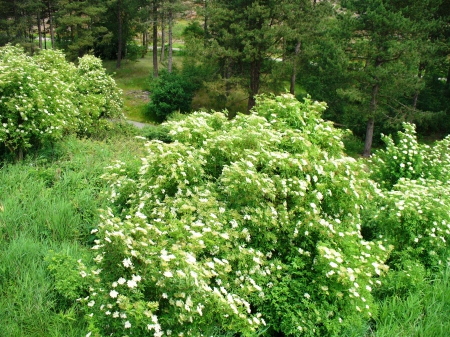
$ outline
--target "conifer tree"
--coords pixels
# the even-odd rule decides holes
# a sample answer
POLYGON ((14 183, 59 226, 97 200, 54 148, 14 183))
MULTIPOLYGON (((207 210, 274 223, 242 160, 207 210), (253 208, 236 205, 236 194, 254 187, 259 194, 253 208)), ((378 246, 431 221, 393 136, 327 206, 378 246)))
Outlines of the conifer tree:
POLYGON ((342 95, 353 104, 352 114, 359 113, 366 122, 366 132, 363 156, 370 156, 373 139, 375 123, 385 119, 395 120, 401 97, 414 94, 414 77, 420 57, 417 52, 417 42, 413 35, 414 28, 413 23, 401 9, 391 2, 383 0, 346 0, 341 2, 344 9, 341 17, 341 30, 348 29, 347 42, 345 47, 349 61, 347 70, 353 79, 353 83, 342 91, 342 95))

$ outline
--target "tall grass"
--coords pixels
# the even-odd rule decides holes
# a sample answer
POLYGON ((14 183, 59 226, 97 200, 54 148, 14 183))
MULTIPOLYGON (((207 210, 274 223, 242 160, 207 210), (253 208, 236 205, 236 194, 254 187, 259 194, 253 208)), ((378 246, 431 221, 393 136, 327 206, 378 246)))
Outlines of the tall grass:
POLYGON ((447 337, 450 333, 450 268, 448 267, 438 274, 421 288, 404 298, 395 296, 388 298, 380 303, 379 315, 376 319, 376 333, 372 336, 381 337, 447 337))
POLYGON ((56 289, 45 258, 53 251, 66 251, 71 256, 90 253, 92 238, 90 232, 98 222, 98 208, 105 208, 104 183, 100 177, 105 166, 117 159, 139 161, 142 153, 142 143, 134 138, 117 136, 103 141, 83 140, 69 138, 51 149, 44 149, 22 162, 5 164, 0 170, 0 336, 62 336, 85 336, 87 332, 83 318, 77 310, 77 304, 62 301, 56 289))

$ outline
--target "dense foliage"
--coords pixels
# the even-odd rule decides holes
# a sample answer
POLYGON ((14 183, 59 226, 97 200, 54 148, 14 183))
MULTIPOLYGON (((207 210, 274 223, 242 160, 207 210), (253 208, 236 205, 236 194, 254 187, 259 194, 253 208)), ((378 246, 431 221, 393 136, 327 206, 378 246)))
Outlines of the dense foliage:
POLYGON ((278 331, 288 335, 337 335, 350 326, 360 325, 377 312, 371 292, 386 269, 384 263, 389 249, 380 241, 366 242, 361 235, 360 205, 376 191, 359 163, 343 154, 342 132, 319 119, 325 105, 307 99, 303 104, 287 95, 279 97, 261 97, 252 116, 241 115, 230 121, 221 113, 196 113, 184 119, 167 123, 172 143, 150 142, 146 144, 148 153, 137 168, 120 161, 108 168, 104 176, 111 187, 109 191, 110 208, 104 212, 96 234, 94 266, 80 265, 82 280, 89 283, 89 296, 79 300, 85 305, 93 335, 101 335, 133 333, 139 335, 149 330, 156 336, 173 333, 191 335, 240 332, 245 335, 278 331))
POLYGON ((168 71, 172 71, 174 43, 181 44, 195 53, 195 61, 209 69, 207 74, 196 74, 209 84, 205 97, 197 107, 228 109, 234 113, 242 110, 243 101, 247 100, 248 113, 255 102, 255 95, 262 93, 280 93, 289 88, 290 93, 302 98, 307 93, 329 104, 326 118, 344 125, 365 141, 364 156, 370 155, 373 142, 380 144, 380 135, 398 131, 404 121, 416 123, 419 134, 446 134, 449 127, 450 67, 449 61, 450 47, 450 6, 446 0, 420 0, 400 1, 372 0, 368 1, 350 0, 284 0, 263 2, 251 0, 111 0, 107 1, 95 0, 70 1, 64 0, 18 0, 14 1, 0 0, 0 44, 21 43, 31 54, 40 49, 60 48, 64 51, 69 60, 75 61, 86 54, 93 54, 104 59, 116 59, 116 68, 120 69, 122 57, 132 61, 145 56, 152 43, 152 75, 158 78, 159 68, 167 65, 168 71))
POLYGON ((121 116, 121 103, 120 91, 116 86, 114 80, 102 69, 101 61, 91 56, 86 56, 80 59, 78 66, 68 63, 61 52, 46 50, 32 57, 25 54, 21 48, 8 45, 0 49, 0 66, 1 70, 0 85, 0 140, 4 147, 1 151, 7 151, 21 157, 26 150, 47 143, 52 143, 69 133, 76 133, 80 135, 88 135, 98 131, 104 124, 100 118, 112 118, 121 116))
POLYGON ((59 336, 154 335, 196 335, 229 336, 234 334, 272 336, 392 336, 392 331, 404 335, 419 334, 446 337, 448 329, 448 253, 449 227, 446 140, 424 147, 416 142, 413 127, 407 124, 397 140, 378 152, 371 163, 346 157, 341 142, 344 133, 318 118, 326 105, 308 100, 301 104, 288 95, 280 97, 260 97, 254 114, 229 120, 221 113, 196 113, 190 116, 178 115, 157 130, 144 132, 167 142, 132 140, 130 126, 116 124, 111 138, 103 142, 68 137, 18 163, 5 165, 0 171, 0 229, 2 273, 0 277, 0 321, 6 335, 40 336, 50 334, 59 336), (421 163, 420 158, 435 165, 415 165, 418 175, 410 176, 401 168, 409 162, 421 163), (390 155, 397 163, 388 171, 390 155))
POLYGON ((432 146, 418 143, 414 125, 405 123, 403 132, 398 133, 398 140, 396 144, 391 136, 383 136, 387 148, 378 151, 371 159, 371 176, 384 187, 383 193, 378 195, 377 200, 366 208, 363 231, 370 237, 384 237, 394 248, 388 263, 392 269, 389 276, 389 281, 383 292, 392 293, 394 288, 403 294, 409 290, 425 275, 425 270, 432 270, 446 264, 448 256, 448 242, 450 238, 450 216, 448 210, 448 206, 450 202, 450 189, 448 183, 450 162, 448 153, 449 143, 449 137, 437 142, 432 146))
POLYGON ((193 81, 184 73, 162 71, 159 76, 151 81, 151 99, 146 108, 146 112, 147 114, 156 116, 158 120, 165 121, 170 114, 177 111, 183 113, 190 112, 192 100, 199 85, 193 81))

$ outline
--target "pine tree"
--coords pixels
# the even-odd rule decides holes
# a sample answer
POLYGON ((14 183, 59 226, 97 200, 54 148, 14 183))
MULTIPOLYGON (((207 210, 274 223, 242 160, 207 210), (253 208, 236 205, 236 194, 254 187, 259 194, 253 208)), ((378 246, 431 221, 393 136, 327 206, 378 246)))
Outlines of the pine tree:
POLYGON ((235 73, 239 73, 247 79, 248 99, 247 109, 249 113, 255 103, 255 97, 259 92, 261 85, 261 77, 265 63, 280 53, 282 42, 283 33, 286 27, 282 23, 286 15, 285 6, 289 1, 280 1, 268 0, 264 1, 244 0, 215 0, 210 3, 208 9, 209 20, 208 33, 212 40, 211 47, 213 51, 212 56, 217 57, 222 66, 223 78, 229 78, 235 73))
POLYGON ((341 91, 343 96, 353 103, 352 114, 362 114, 362 118, 366 120, 366 132, 363 156, 370 156, 374 132, 375 122, 384 119, 395 120, 397 113, 401 112, 401 97, 412 95, 414 91, 414 77, 420 57, 417 52, 418 41, 414 39, 413 33, 414 27, 411 19, 406 16, 402 9, 397 7, 391 2, 383 0, 346 0, 341 2, 344 9, 341 18, 341 30, 348 29, 346 50, 349 61, 347 71, 351 74, 354 81, 351 85, 341 91))

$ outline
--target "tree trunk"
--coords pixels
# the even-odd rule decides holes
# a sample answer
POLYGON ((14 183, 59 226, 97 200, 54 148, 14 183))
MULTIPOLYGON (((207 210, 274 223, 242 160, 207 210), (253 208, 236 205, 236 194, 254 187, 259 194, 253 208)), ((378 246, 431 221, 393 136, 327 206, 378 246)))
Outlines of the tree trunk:
POLYGON ((447 75, 446 84, 447 90, 450 90, 450 65, 448 71, 447 75))
POLYGON ((156 79, 158 76, 158 49, 157 51, 158 45, 158 32, 157 28, 158 18, 158 9, 156 0, 153 0, 153 52, 153 75, 156 79))
POLYGON ((163 62, 165 59, 165 21, 165 14, 164 12, 161 16, 161 47, 160 62, 163 62))
POLYGON ((296 64, 297 55, 299 54, 301 46, 301 41, 299 41, 296 46, 295 51, 294 59, 293 64, 293 68, 291 78, 290 89, 290 93, 293 95, 295 95, 295 91, 296 73, 297 69, 296 64))
POLYGON ((38 8, 37 19, 37 27, 38 33, 39 45, 39 49, 42 49, 43 45, 42 40, 41 21, 40 15, 40 11, 38 8))
MULTIPOLYGON (((423 71, 425 68, 425 64, 424 62, 420 62, 418 72, 418 82, 420 83, 423 77, 423 71)), ((420 92, 419 89, 417 89, 414 94, 413 99, 413 112, 416 111, 418 99, 419 93, 420 92)), ((410 116, 409 121, 410 123, 412 120, 412 116, 410 116)))
POLYGON ((47 49, 47 38, 46 33, 45 18, 42 19, 43 31, 44 45, 44 49, 47 49))
POLYGON ((231 86, 230 79, 232 75, 232 61, 229 59, 228 58, 225 62, 224 71, 224 77, 226 81, 225 84, 225 95, 227 99, 227 100, 231 93, 231 86))
POLYGON ((208 22, 207 5, 207 1, 209 0, 204 0, 204 47, 208 46, 207 45, 208 35, 208 22))
POLYGON ((52 12, 51 8, 50 1, 48 1, 48 13, 49 17, 50 33, 52 48, 53 49, 55 49, 55 39, 54 34, 53 19, 52 12))
POLYGON ((170 73, 172 72, 173 54, 173 9, 171 8, 169 8, 168 16, 169 24, 169 33, 168 31, 169 37, 168 36, 169 40, 168 59, 168 72, 170 73))
POLYGON ((374 126, 374 118, 377 107, 377 102, 379 89, 379 85, 377 82, 372 88, 372 95, 370 105, 370 116, 367 123, 366 134, 364 146, 363 157, 370 157, 371 153, 371 149, 373 140, 374 126))
POLYGON ((261 60, 255 60, 251 62, 250 79, 250 87, 248 101, 247 113, 249 114, 251 111, 251 109, 255 106, 256 102, 255 96, 258 94, 260 85, 261 60))
POLYGON ((143 31, 142 40, 142 51, 141 58, 144 58, 146 54, 147 46, 147 30, 145 29, 144 33, 143 31))
POLYGON ((117 56, 116 69, 120 69, 121 65, 122 54, 123 42, 123 36, 122 18, 122 14, 121 1, 119 0, 117 4, 118 27, 118 43, 117 56))

